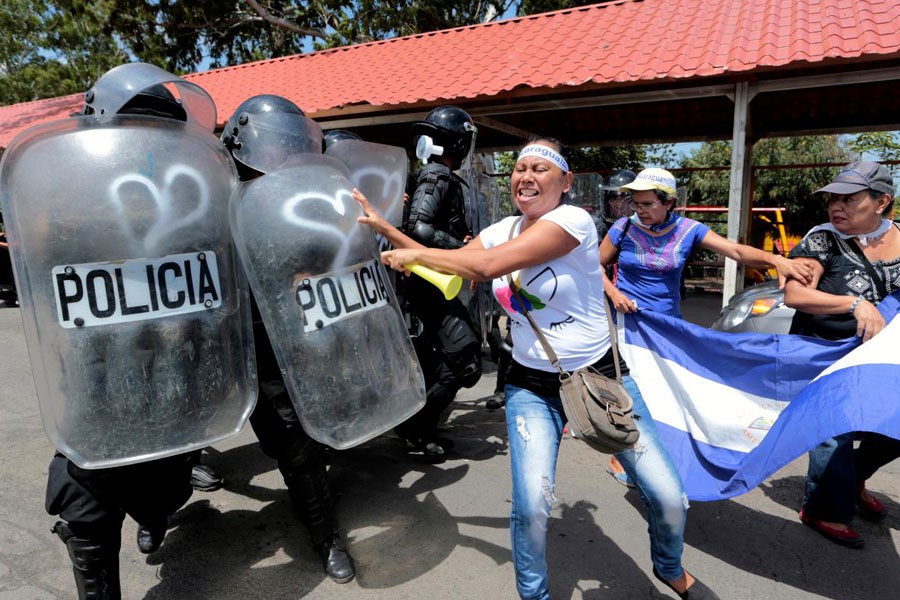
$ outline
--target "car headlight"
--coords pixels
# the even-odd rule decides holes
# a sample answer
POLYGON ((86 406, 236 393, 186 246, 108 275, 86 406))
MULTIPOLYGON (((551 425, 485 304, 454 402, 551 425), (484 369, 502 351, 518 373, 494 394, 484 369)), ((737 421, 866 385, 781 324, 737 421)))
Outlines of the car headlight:
POLYGON ((768 294, 748 293, 734 297, 732 301, 722 312, 718 320, 713 324, 712 328, 721 331, 729 331, 737 328, 749 318, 756 318, 764 316, 782 304, 782 297, 780 292, 773 292, 777 295, 768 294))
POLYGON ((755 317, 762 316, 774 310, 781 302, 776 298, 759 298, 753 301, 749 309, 749 317, 755 317))

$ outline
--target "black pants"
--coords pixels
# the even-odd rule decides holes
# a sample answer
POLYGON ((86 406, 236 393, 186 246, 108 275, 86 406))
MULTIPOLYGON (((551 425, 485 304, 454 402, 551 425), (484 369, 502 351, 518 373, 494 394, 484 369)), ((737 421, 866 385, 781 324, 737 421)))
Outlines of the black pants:
POLYGON ((195 453, 184 454, 127 466, 90 470, 80 468, 60 453, 56 453, 49 466, 46 500, 46 509, 49 514, 58 516, 67 523, 77 537, 88 539, 119 539, 124 516, 129 515, 140 524, 149 525, 162 522, 187 502, 193 490, 190 484, 191 466, 195 453))
POLYGON ((458 299, 447 301, 439 290, 423 280, 412 278, 407 281, 406 292, 411 312, 422 324, 422 334, 414 339, 415 350, 424 374, 426 387, 426 404, 420 411, 395 429, 399 436, 409 439, 433 439, 441 416, 451 403, 461 388, 474 386, 481 375, 481 345, 466 308, 458 299))
POLYGON ((311 438, 304 430, 288 393, 269 339, 260 320, 254 323, 254 339, 256 350, 260 391, 256 406, 250 417, 250 423, 260 443, 260 447, 266 455, 276 460, 285 482, 295 511, 300 519, 308 528, 313 545, 318 545, 328 540, 338 527, 326 471, 324 445, 311 438))

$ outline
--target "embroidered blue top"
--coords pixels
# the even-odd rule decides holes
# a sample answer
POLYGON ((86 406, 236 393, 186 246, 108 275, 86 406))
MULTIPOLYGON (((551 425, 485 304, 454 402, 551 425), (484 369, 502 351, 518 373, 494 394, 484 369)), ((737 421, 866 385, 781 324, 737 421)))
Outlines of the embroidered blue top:
MULTIPOLYGON (((618 278, 616 285, 625 295, 636 301, 639 310, 652 310, 681 318, 680 299, 680 284, 684 265, 696 246, 700 243, 709 231, 707 226, 697 221, 680 216, 675 219, 674 225, 662 234, 653 235, 633 222, 627 231, 618 256, 618 278)), ((618 247, 622 237, 626 218, 621 218, 613 225, 608 234, 612 243, 618 247)))

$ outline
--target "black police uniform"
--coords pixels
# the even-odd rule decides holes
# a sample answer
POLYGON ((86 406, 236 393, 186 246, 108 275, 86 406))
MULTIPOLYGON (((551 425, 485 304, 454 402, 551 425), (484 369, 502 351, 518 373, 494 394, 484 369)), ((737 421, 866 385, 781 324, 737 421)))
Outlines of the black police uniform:
MULTIPOLYGON (((412 277, 405 280, 404 294, 409 310, 422 324, 422 335, 413 340, 425 377, 427 396, 426 405, 415 415, 395 429, 398 435, 406 440, 416 449, 426 450, 426 445, 436 440, 436 428, 441 415, 462 387, 472 387, 481 376, 480 343, 467 309, 459 299, 446 300, 439 289, 420 278, 412 277)), ((465 220, 464 182, 443 163, 433 162, 424 166, 418 174, 403 229, 410 237, 428 247, 451 249, 462 247, 469 230, 465 220)), ((432 447, 440 453, 444 450, 432 447)))
POLYGON ((283 476, 295 511, 308 530, 314 547, 321 553, 327 553, 330 546, 336 544, 343 546, 337 532, 338 526, 326 473, 324 446, 308 436, 301 424, 288 393, 269 338, 254 299, 251 305, 253 316, 253 330, 259 386, 259 394, 256 406, 250 417, 250 422, 264 453, 277 461, 278 467, 283 476))

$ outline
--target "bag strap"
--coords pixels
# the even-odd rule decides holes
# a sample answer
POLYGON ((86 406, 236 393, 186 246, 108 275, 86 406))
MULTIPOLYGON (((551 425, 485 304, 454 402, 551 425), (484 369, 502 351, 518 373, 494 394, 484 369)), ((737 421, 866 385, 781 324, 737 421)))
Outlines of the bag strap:
MULTIPOLYGON (((558 370, 561 376, 567 376, 568 372, 562 368, 558 357, 528 310, 524 299, 512 278, 511 274, 507 274, 506 278, 513 294, 518 300, 522 313, 526 318, 534 331, 536 336, 544 349, 552 366, 558 370)), ((622 379, 619 362, 616 333, 613 327, 609 305, 604 292, 603 301, 610 333, 610 342, 612 348, 617 381, 621 383, 622 379)), ((521 222, 524 217, 520 217, 511 227, 508 240, 513 239, 516 228, 521 222)))
POLYGON ((882 300, 888 296, 886 285, 883 279, 876 271, 858 244, 855 239, 850 238, 848 241, 849 246, 860 259, 868 274, 873 281, 882 300))
POLYGON ((631 226, 632 222, 630 218, 626 218, 626 222, 622 230, 622 235, 619 241, 615 247, 615 253, 612 258, 614 263, 618 261, 618 257, 621 251, 621 248, 625 240, 626 235, 631 226))

